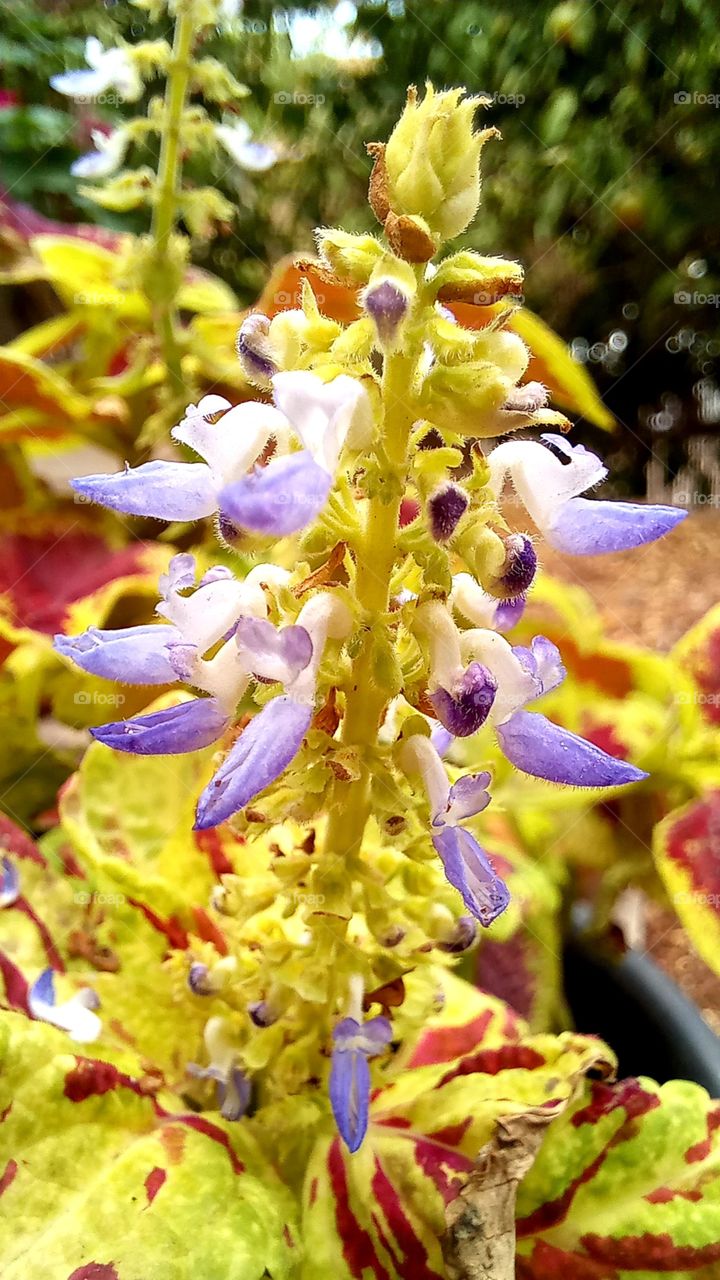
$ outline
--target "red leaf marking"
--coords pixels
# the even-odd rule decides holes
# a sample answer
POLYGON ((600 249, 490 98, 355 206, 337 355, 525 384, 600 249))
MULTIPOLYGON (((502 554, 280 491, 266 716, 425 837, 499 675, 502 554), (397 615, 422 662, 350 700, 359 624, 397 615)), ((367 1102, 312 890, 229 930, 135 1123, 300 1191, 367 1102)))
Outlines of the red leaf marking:
POLYGON ((3 1123, 11 1113, 13 1104, 12 1100, 7 1106, 0 1114, 0 1123, 3 1123))
POLYGON ((677 1245, 667 1232, 657 1235, 646 1233, 641 1236, 626 1236, 619 1238, 604 1237, 590 1233, 581 1237, 580 1242, 593 1260, 609 1263, 628 1270, 644 1270, 662 1273, 698 1269, 720 1259, 720 1242, 714 1242, 700 1247, 677 1245))
POLYGON ((713 896, 720 894, 720 791, 708 792, 702 799, 693 803, 687 811, 670 821, 667 830, 667 856, 686 871, 694 890, 704 894, 713 902, 719 901, 713 896))
POLYGON ((431 1140, 452 1147, 459 1146, 473 1120, 473 1116, 468 1116, 463 1120, 453 1125, 449 1125, 431 1133, 427 1136, 431 1140))
POLYGON ((578 1126, 584 1123, 597 1123, 599 1119, 621 1107, 625 1112, 625 1118, 613 1136, 590 1164, 574 1179, 557 1198, 539 1205, 528 1216, 517 1223, 518 1237, 525 1237, 556 1226, 565 1219, 578 1189, 597 1175, 611 1149, 634 1136, 637 1131, 637 1120, 660 1104, 659 1097, 642 1089, 634 1079, 630 1078, 615 1086, 608 1086, 598 1082, 593 1082, 591 1102, 572 1117, 572 1125, 578 1126))
POLYGON ((546 1062, 545 1056, 528 1046, 520 1044, 509 1044, 490 1049, 481 1050, 464 1058, 439 1081, 438 1088, 459 1077, 479 1073, 495 1075, 505 1070, 515 1068, 532 1069, 544 1066, 546 1062))
POLYGON ((397 1246, 402 1255, 400 1274, 411 1275, 414 1280, 441 1280, 439 1273, 429 1267, 427 1249, 406 1215, 399 1195, 395 1186, 386 1174, 378 1158, 375 1156, 375 1172, 371 1184, 374 1197, 380 1208, 397 1246))
POLYGON ((213 944, 218 952, 223 956, 228 954, 228 945, 224 935, 219 927, 203 908, 193 906, 192 911, 198 936, 204 941, 213 944))
POLYGON ((200 1114, 190 1113, 175 1114, 167 1112, 153 1099, 154 1110, 158 1116, 173 1125, 181 1124, 219 1143, 226 1151, 234 1173, 240 1176, 245 1170, 245 1166, 239 1158, 231 1145, 228 1135, 218 1126, 200 1114))
POLYGON ((145 1179, 144 1184, 148 1201, 148 1205, 152 1203, 155 1197, 165 1182, 167 1177, 167 1171, 157 1165, 150 1171, 145 1179))
POLYGON ((16 1175, 18 1167, 17 1162, 13 1159, 9 1159, 2 1174, 0 1177, 0 1196, 6 1191, 13 1181, 16 1175))
POLYGON ((76 1056, 76 1066, 66 1075, 63 1092, 65 1097, 76 1103, 82 1102, 92 1097, 101 1096, 117 1088, 126 1087, 139 1094, 141 1093, 138 1082, 120 1072, 114 1065, 96 1060, 76 1056))
POLYGON ((19 911, 33 923, 39 935, 48 964, 52 968, 58 972, 65 973, 65 965, 47 927, 24 896, 19 896, 10 908, 19 911))
POLYGON ((31 1017, 28 1001, 28 985, 21 972, 5 952, 0 949, 0 973, 4 979, 6 1000, 10 1008, 24 1013, 31 1017))
POLYGON ((189 947, 189 940, 187 932, 180 922, 174 916, 164 920, 148 906, 135 899, 128 898, 128 903, 141 912, 152 928, 166 937, 173 948, 184 950, 189 947))
POLYGON ((346 1169, 339 1138, 334 1138, 328 1152, 328 1170, 335 1203, 336 1225, 343 1247, 343 1256, 351 1275, 357 1280, 365 1280, 368 1270, 378 1280, 394 1280, 378 1257, 371 1235, 360 1224, 350 1208, 346 1169))
POLYGON ((702 1200, 702 1192, 698 1190, 689 1190, 687 1191, 663 1186, 647 1194, 643 1197, 647 1202, 655 1204, 665 1204, 670 1202, 676 1198, 682 1198, 694 1202, 702 1200))
POLYGON ((32 861, 43 867, 47 866, 46 860, 28 833, 4 814, 0 814, 0 851, 10 853, 19 858, 32 861))
POLYGON ((493 1010, 487 1009, 471 1021, 460 1026, 441 1026, 425 1032, 414 1049, 408 1066, 415 1067, 451 1061, 477 1048, 481 1042, 493 1018, 493 1010))
POLYGON ((228 857, 223 846, 222 839, 216 828, 193 832, 197 848, 207 856, 214 873, 218 878, 224 874, 232 874, 235 869, 228 857))
POLYGON ((531 1258, 518 1257, 516 1261, 516 1280, 584 1280, 619 1280, 617 1270, 596 1262, 566 1252, 542 1241, 535 1244, 531 1258))
POLYGON ((434 1182, 446 1205, 456 1198, 474 1166, 473 1160, 441 1144, 436 1135, 432 1135, 427 1138, 419 1138, 414 1142, 415 1158, 423 1173, 434 1182))
POLYGON ((707 1124, 708 1133, 705 1139, 688 1149, 685 1153, 684 1160, 689 1163, 692 1163, 704 1160, 711 1154, 712 1146, 712 1135, 720 1126, 720 1107, 708 1113, 707 1124))
POLYGON ((108 1263, 104 1264, 95 1262, 91 1262, 76 1269, 68 1278, 68 1280, 119 1280, 118 1274, 113 1263, 108 1263))
POLYGON ((576 1111, 571 1118, 571 1123, 575 1128, 587 1123, 595 1124, 603 1117, 620 1108, 624 1109, 628 1120, 639 1118, 660 1105, 659 1095, 643 1090, 635 1078, 630 1077, 611 1086, 600 1082, 593 1082, 591 1088, 591 1102, 586 1106, 576 1111))
POLYGON ((113 552, 103 539, 83 532, 75 533, 67 531, 34 537, 13 534, 5 537, 0 545, 0 591, 9 596, 16 624, 48 633, 61 630, 68 604, 89 594, 113 580, 142 570, 145 545, 137 543, 113 552))
POLYGON ((312 1181, 309 1196, 309 1204, 311 1208, 316 1202, 318 1190, 318 1179, 316 1176, 312 1181))

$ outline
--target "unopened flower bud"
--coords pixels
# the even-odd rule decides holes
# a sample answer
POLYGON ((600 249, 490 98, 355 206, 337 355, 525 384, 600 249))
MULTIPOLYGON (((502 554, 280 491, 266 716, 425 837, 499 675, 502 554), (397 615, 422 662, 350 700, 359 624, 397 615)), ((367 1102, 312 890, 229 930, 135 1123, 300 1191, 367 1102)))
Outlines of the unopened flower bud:
POLYGON ((246 317, 239 330, 236 342, 236 350, 244 372, 250 381, 255 385, 266 389, 270 387, 270 380, 279 371, 272 355, 268 338, 270 323, 269 318, 258 311, 246 317))
POLYGON ((188 985, 193 994, 201 996, 210 996, 215 992, 210 980, 210 972, 208 966, 202 963, 196 962, 191 965, 188 975, 188 985))
POLYGON ((277 1019, 277 1015, 266 1001, 260 1001, 249 1004, 247 1008, 248 1013, 254 1025, 261 1028, 265 1028, 271 1026, 277 1019))
POLYGON ((413 220, 426 227, 430 236, 439 244, 458 235, 467 227, 478 207, 480 191, 480 153, 484 141, 498 132, 492 129, 476 133, 472 126, 477 107, 487 100, 480 98, 462 98, 462 89, 438 92, 428 83, 424 98, 419 100, 415 88, 409 89, 406 107, 385 148, 371 143, 376 165, 370 187, 372 207, 388 231, 388 221, 413 220))
POLYGON ((451 954, 457 954, 463 952, 473 945, 477 935, 477 924, 471 916, 462 916, 455 923, 452 929, 445 938, 437 943, 438 949, 451 954))
POLYGON ((497 690, 497 681, 488 668, 477 662, 469 665, 451 690, 440 687, 430 695, 430 700, 440 721, 449 732, 458 737, 466 737, 475 733, 485 721, 492 707, 497 690))
POLYGON ((398 344, 402 324, 408 312, 408 296, 396 282, 387 278, 378 281, 366 290, 363 296, 364 307, 374 322, 380 346, 386 350, 395 350, 398 344))
POLYGON ((428 512, 432 536, 437 541, 443 543, 449 540, 455 532, 460 520, 468 508, 469 500, 464 490, 452 482, 448 482, 435 490, 428 500, 428 512))
POLYGON ((500 575, 482 584, 488 592, 498 599, 512 599, 525 594, 533 582, 537 568, 537 557, 532 541, 526 534, 514 533, 505 538, 506 556, 500 575))
POLYGON ((379 259, 383 256, 383 246, 371 235, 355 235, 334 228, 329 230, 319 229, 315 232, 319 255, 329 269, 344 283, 357 286, 366 284, 379 259))

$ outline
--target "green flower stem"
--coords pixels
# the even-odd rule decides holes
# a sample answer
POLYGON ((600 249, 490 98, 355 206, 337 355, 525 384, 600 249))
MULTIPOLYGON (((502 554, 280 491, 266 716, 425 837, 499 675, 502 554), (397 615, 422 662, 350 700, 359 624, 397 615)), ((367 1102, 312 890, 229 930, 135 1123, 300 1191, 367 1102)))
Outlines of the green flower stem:
MULTIPOLYGON (((169 257, 170 240, 175 229, 177 202, 181 176, 180 141, 181 124, 187 100, 191 67, 191 56, 195 35, 191 3, 178 10, 174 33, 172 60, 168 72, 165 95, 164 118, 157 183, 157 194, 153 212, 152 235, 154 243, 153 268, 161 289, 164 281, 171 282, 175 276, 169 257)), ((162 341, 166 363, 173 383, 179 388, 183 385, 180 347, 177 339, 176 320, 176 293, 169 291, 169 296, 156 300, 154 308, 156 327, 162 341)))
MULTIPOLYGON (((380 717, 388 695, 373 679, 374 640, 389 608, 389 589, 396 556, 398 521, 407 467, 407 455, 410 432, 417 415, 409 390, 412 385, 415 362, 414 354, 400 353, 387 357, 383 375, 382 393, 384 410, 383 443, 389 465, 398 482, 389 501, 383 494, 370 498, 366 531, 357 555, 356 598, 365 616, 366 628, 360 653, 354 665, 352 686, 347 690, 342 742, 359 748, 361 756, 376 743, 380 717)), ((350 783, 336 782, 326 836, 326 850, 329 855, 351 856, 359 849, 371 806, 371 775, 367 763, 362 761, 360 779, 350 783)))

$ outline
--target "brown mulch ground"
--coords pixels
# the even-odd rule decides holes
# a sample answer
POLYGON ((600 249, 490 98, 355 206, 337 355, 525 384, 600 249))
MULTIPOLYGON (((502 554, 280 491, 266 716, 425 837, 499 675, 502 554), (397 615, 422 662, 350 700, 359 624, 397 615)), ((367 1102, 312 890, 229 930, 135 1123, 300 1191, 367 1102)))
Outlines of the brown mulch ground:
MULTIPOLYGON (((618 640, 641 643, 660 651, 669 649, 720 597, 720 512, 703 508, 692 513, 670 536, 638 551, 587 559, 563 555, 547 550, 543 557, 544 568, 555 576, 585 587, 603 614, 610 634, 618 640)), ((720 1034, 720 980, 695 953, 672 911, 650 903, 646 950, 698 1005, 709 1024, 720 1034)))

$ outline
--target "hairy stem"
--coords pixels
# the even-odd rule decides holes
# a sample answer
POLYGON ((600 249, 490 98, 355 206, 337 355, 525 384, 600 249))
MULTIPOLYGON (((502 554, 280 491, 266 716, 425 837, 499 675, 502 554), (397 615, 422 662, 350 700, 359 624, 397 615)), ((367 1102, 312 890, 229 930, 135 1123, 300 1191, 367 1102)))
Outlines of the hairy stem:
POLYGON ((169 257, 170 242, 176 225, 177 201, 181 177, 180 136, 182 120, 188 95, 192 51, 195 33, 190 5, 178 10, 174 33, 172 58, 166 82, 163 128, 158 173, 156 201, 153 209, 152 234, 154 246, 152 271, 158 274, 153 289, 155 326, 162 342, 165 359, 172 383, 179 389, 183 385, 180 348, 177 337, 176 296, 163 297, 163 281, 172 281, 174 272, 169 257))

